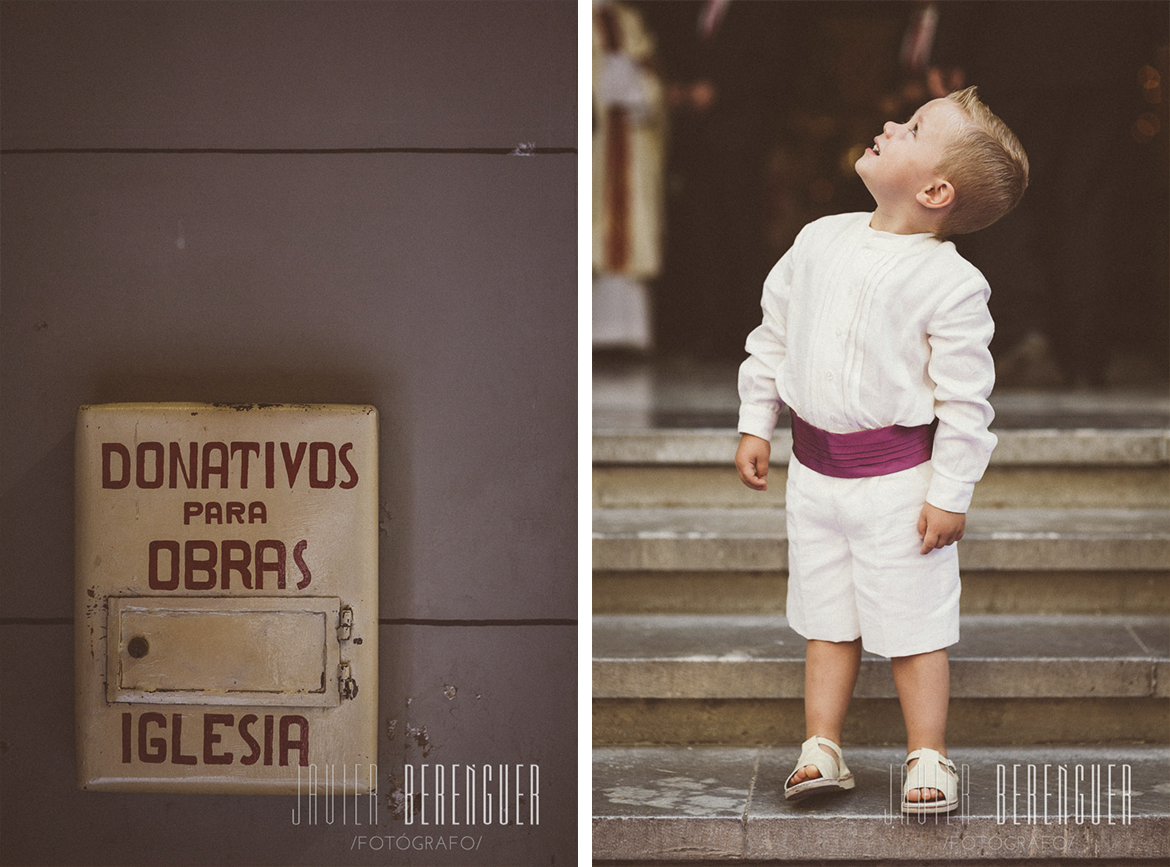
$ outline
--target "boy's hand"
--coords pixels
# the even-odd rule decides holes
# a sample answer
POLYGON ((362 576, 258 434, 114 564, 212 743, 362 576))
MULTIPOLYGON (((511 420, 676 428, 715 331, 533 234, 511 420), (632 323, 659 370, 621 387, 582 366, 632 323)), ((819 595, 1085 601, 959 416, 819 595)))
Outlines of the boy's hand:
POLYGON ((965 514, 946 511, 925 502, 918 523, 918 533, 923 542, 920 553, 924 555, 935 549, 942 548, 963 538, 965 527, 965 514))
POLYGON ((770 442, 750 434, 743 434, 735 458, 736 467, 741 481, 747 486, 755 490, 763 491, 767 489, 766 477, 768 472, 770 455, 770 442))

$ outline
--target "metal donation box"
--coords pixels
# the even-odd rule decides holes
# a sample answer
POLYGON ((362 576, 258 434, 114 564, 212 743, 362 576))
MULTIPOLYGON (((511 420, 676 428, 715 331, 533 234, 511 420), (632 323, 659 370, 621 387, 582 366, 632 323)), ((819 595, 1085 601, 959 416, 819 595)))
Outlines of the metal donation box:
POLYGON ((124 404, 82 406, 76 430, 76 564, 75 613, 78 785, 87 790, 294 793, 311 772, 334 792, 367 792, 376 755, 378 660, 378 521, 377 412, 367 405, 124 404))

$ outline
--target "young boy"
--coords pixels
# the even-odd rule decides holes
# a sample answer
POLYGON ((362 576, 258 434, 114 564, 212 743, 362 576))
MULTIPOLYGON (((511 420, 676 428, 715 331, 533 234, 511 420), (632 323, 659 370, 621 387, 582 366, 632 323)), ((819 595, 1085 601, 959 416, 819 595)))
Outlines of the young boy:
POLYGON ((1028 158, 1010 130, 979 100, 973 87, 924 104, 905 124, 888 122, 854 167, 876 202, 874 213, 825 217, 807 225, 764 282, 762 323, 747 339, 748 358, 739 371, 741 441, 735 459, 740 478, 750 488, 765 491, 772 433, 783 405, 792 410, 793 444, 786 498, 789 544, 788 622, 807 641, 805 695, 806 738, 796 769, 785 782, 785 798, 854 788, 838 744, 863 649, 890 659, 908 736, 903 812, 942 813, 957 807, 957 773, 946 756, 945 727, 949 693, 948 646, 958 641, 960 583, 955 542, 962 538, 974 485, 981 477, 997 439, 989 430, 994 367, 988 348, 993 332, 987 281, 944 238, 988 226, 1015 207, 1027 186, 1028 158))

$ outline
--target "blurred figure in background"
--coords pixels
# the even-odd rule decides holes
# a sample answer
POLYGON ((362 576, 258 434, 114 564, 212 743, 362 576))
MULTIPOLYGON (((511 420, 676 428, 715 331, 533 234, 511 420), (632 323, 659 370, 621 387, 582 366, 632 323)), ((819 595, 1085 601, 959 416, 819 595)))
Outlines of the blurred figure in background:
POLYGON ((765 172, 767 150, 791 101, 793 71, 801 65, 807 39, 800 23, 808 8, 804 3, 764 3, 745 0, 668 0, 636 4, 657 37, 671 120, 668 166, 666 255, 661 283, 664 300, 655 317, 665 355, 695 359, 739 358, 745 336, 759 319, 759 286, 774 260, 765 244, 767 230, 765 172))
POLYGON ((960 251, 989 277, 997 334, 992 348, 1002 386, 1164 385, 1170 365, 1169 229, 1167 24, 1165 0, 1054 0, 1050 2, 950 2, 681 0, 631 0, 623 8, 636 10, 653 37, 671 126, 665 178, 665 238, 654 315, 656 357, 732 362, 740 357, 744 338, 758 320, 759 286, 802 225, 826 214, 864 209, 870 200, 852 169, 875 129, 888 117, 906 117, 920 103, 972 84, 1018 134, 1033 159, 1031 193, 1018 210, 987 231, 959 239, 960 251))
POLYGON ((1164 2, 922 3, 906 43, 917 43, 916 62, 929 99, 973 83, 1021 137, 1032 161, 1032 181, 1028 198, 1015 213, 985 233, 958 241, 960 250, 985 273, 994 290, 990 304, 998 325, 995 349, 1000 385, 1075 387, 1138 384, 1164 380, 1167 369, 1167 212, 1165 98, 1162 94, 1167 35, 1166 6, 1164 2))
POLYGON ((663 174, 666 128, 662 89, 656 70, 654 42, 634 7, 609 0, 595 0, 593 7, 593 348, 645 353, 654 347, 650 282, 661 270, 663 222, 663 174))

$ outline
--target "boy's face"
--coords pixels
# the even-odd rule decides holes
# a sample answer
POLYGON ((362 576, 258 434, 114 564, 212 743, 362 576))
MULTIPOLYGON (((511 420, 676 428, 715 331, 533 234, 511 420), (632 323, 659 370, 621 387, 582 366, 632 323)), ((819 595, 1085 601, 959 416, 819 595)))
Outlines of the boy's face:
POLYGON ((854 167, 879 205, 894 205, 913 199, 918 192, 932 185, 938 177, 936 172, 946 147, 957 133, 967 116, 962 108, 952 100, 939 98, 925 104, 905 123, 887 122, 872 148, 867 148, 854 167))

